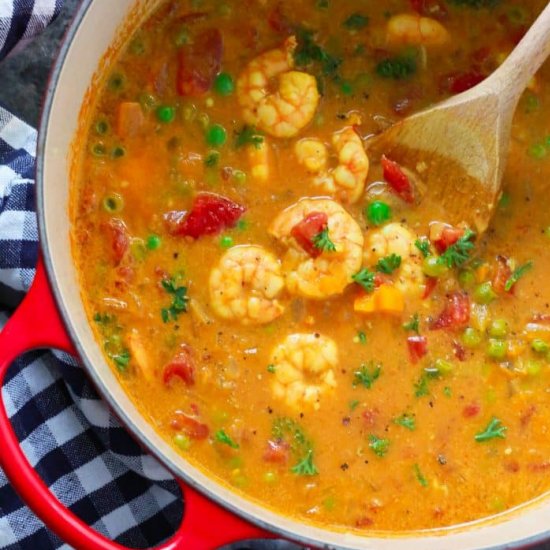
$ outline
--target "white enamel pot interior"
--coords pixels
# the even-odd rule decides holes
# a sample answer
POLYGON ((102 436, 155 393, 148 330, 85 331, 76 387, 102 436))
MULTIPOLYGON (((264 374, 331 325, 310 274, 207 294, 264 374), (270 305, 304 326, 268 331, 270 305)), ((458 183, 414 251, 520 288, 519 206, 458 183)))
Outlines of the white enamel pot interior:
POLYGON ((49 85, 40 131, 37 181, 39 224, 44 258, 50 281, 59 308, 71 337, 90 376, 101 393, 131 432, 172 472, 219 504, 259 526, 293 540, 316 546, 330 548, 393 550, 425 550, 432 547, 441 550, 455 550, 475 548, 511 548, 533 544, 550 536, 550 502, 544 498, 495 518, 451 529, 400 534, 399 536, 379 535, 365 537, 350 533, 331 531, 299 522, 273 512, 221 485, 190 464, 164 441, 143 418, 119 385, 94 338, 83 308, 77 274, 71 257, 69 207, 71 148, 77 131, 82 104, 105 53, 112 44, 120 40, 123 23, 131 13, 130 26, 138 23, 158 0, 84 0, 66 37, 49 85))

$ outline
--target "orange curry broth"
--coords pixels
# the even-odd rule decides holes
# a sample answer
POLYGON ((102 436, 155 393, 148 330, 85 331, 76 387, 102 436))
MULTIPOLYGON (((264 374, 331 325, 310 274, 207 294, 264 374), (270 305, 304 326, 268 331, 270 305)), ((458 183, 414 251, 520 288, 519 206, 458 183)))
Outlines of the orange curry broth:
MULTIPOLYGON (((441 47, 386 47, 386 26, 389 18, 423 3, 397 0, 362 5, 352 1, 215 2, 208 0, 165 3, 135 35, 95 92, 96 105, 77 182, 78 196, 72 212, 74 252, 90 320, 119 380, 147 419, 189 460, 242 493, 286 514, 328 526, 396 531, 447 526, 486 517, 539 496, 550 488, 549 385, 550 295, 545 275, 550 271, 548 186, 550 167, 546 154, 550 100, 546 66, 521 101, 514 126, 504 194, 489 232, 475 241, 469 262, 442 275, 429 298, 405 296, 404 312, 395 315, 355 313, 354 301, 363 291, 350 281, 344 292, 326 300, 310 300, 282 291, 278 297, 286 311, 270 324, 248 326, 219 318, 210 301, 209 276, 228 246, 257 243, 282 260, 287 248, 266 230, 278 213, 304 197, 324 196, 293 152, 297 140, 315 136, 330 146, 332 133, 363 119, 356 129, 362 138, 490 73, 510 51, 545 3, 500 1, 492 9, 458 6, 452 2, 426 2, 449 32, 452 42, 441 47), (324 92, 313 121, 294 138, 263 137, 271 149, 268 181, 253 178, 246 148, 235 148, 235 137, 244 124, 236 92, 224 96, 212 90, 198 97, 183 97, 176 92, 178 53, 206 29, 219 28, 224 39, 221 70, 236 79, 249 61, 266 50, 278 47, 305 20, 318 45, 343 61, 337 75, 322 76, 324 92), (273 394, 274 367, 270 367, 272 349, 293 333, 320 334, 333 339, 339 351, 334 390, 322 394, 316 406, 306 402, 293 406, 273 394), (222 195, 247 208, 237 226, 195 240, 170 234, 164 216, 171 211, 190 212, 195 194, 205 191, 222 195), (509 293, 501 290, 487 306, 478 285, 495 280, 500 254, 512 269, 533 260, 534 264, 509 293), (471 304, 470 320, 459 327, 431 330, 453 292, 465 292, 471 304), (380 60, 396 57, 414 59, 417 71, 401 79, 385 78, 376 71, 380 60), (428 354, 416 363, 411 360, 406 339, 416 334, 402 326, 418 315, 420 334, 428 339, 428 354), (177 355, 194 365, 194 384, 176 376, 165 382, 165 368, 177 355), (142 102, 134 133, 118 121, 121 102, 142 102), (187 287, 187 310, 169 314, 174 297, 167 282, 175 277, 173 288, 187 287), (219 148, 206 144, 206 129, 216 123, 227 129, 227 142, 219 148), (494 417, 500 436, 475 441, 494 417), (160 122, 156 107, 174 107, 174 121, 160 122), (368 18, 356 30, 343 23, 357 13, 368 18), (220 151, 216 167, 204 166, 211 149, 220 151), (315 471, 293 469, 303 458, 310 458, 315 471), (364 364, 372 379, 364 383, 355 376, 364 364), (273 423, 292 428, 273 433, 273 423), (198 11, 207 15, 196 19, 184 16, 198 11), (276 453, 265 456, 270 440, 276 453), (537 313, 537 327, 527 327, 537 313)), ((355 204, 344 204, 367 238, 379 229, 365 219, 363 210, 375 197, 392 207, 391 223, 404 222, 418 237, 429 236, 428 228, 415 218, 414 208, 389 191, 376 158, 372 160, 366 190, 355 204)), ((317 76, 323 71, 316 62, 301 69, 317 76)))

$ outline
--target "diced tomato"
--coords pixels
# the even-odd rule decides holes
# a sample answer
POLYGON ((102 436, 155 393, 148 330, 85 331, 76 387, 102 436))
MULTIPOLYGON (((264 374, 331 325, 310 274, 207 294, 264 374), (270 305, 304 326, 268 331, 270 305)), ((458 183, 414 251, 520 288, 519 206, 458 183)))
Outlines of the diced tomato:
POLYGON ((366 426, 370 427, 368 428, 372 428, 376 425, 378 418, 379 414, 379 410, 376 408, 368 408, 362 412, 362 416, 365 422, 366 426))
POLYGON ((437 278, 431 277, 426 277, 426 281, 424 293, 422 297, 424 299, 428 299, 431 295, 435 289, 437 285, 437 278))
POLYGON ((113 217, 105 226, 110 236, 112 248, 112 258, 115 265, 120 264, 129 247, 129 237, 127 228, 123 221, 113 217))
POLYGON ((442 230, 440 234, 437 239, 433 240, 433 244, 439 254, 444 253, 448 248, 456 243, 464 234, 464 230, 462 229, 449 226, 445 226, 442 230))
POLYGON ((505 470, 511 473, 516 473, 520 470, 520 466, 518 462, 516 461, 511 461, 509 462, 505 462, 503 465, 505 470))
POLYGON ((388 284, 392 284, 392 280, 391 277, 385 274, 377 272, 374 276, 374 282, 375 288, 378 288, 383 285, 388 284))
POLYGON ((221 61, 223 53, 223 38, 219 29, 207 29, 196 35, 192 43, 184 46, 180 49, 177 79, 177 90, 180 95, 185 96, 199 97, 205 94, 211 87, 221 68, 221 61))
POLYGON ((440 0, 410 0, 411 8, 418 13, 423 16, 430 17, 441 20, 447 17, 448 13, 447 9, 444 3, 440 0))
POLYGON ((476 403, 472 403, 467 405, 463 408, 463 417, 467 418, 471 418, 477 416, 479 413, 481 409, 480 405, 476 403))
POLYGON ((177 236, 187 236, 197 239, 202 236, 219 234, 223 230, 234 226, 242 215, 247 209, 243 206, 238 204, 225 197, 219 195, 208 193, 201 193, 196 197, 191 210, 186 216, 180 212, 171 212, 166 215, 165 218, 170 234, 177 236))
POLYGON ((469 296, 463 292, 455 292, 449 295, 447 304, 440 316, 431 324, 431 330, 464 328, 468 323, 470 319, 470 314, 471 308, 469 296))
POLYGON ((472 72, 452 73, 443 77, 443 87, 453 94, 458 94, 466 91, 474 87, 485 79, 487 76, 476 71, 470 71, 472 72))
POLYGON ((410 204, 414 203, 414 192, 412 184, 409 178, 398 163, 388 159, 384 154, 381 159, 381 162, 383 169, 384 178, 394 193, 398 195, 401 199, 410 204))
POLYGON ((195 381, 194 375, 195 371, 195 366, 191 349, 187 344, 183 344, 178 352, 174 356, 170 362, 164 367, 163 376, 163 382, 168 386, 174 377, 180 378, 188 386, 192 386, 195 381))
POLYGON ((426 337, 417 335, 415 336, 411 336, 407 338, 407 343, 410 356, 413 363, 417 363, 421 359, 429 352, 427 346, 428 342, 426 337))
POLYGON ((291 235, 304 250, 313 258, 315 258, 321 255, 322 250, 314 246, 313 238, 327 228, 328 224, 328 217, 326 213, 320 212, 311 212, 301 221, 294 226, 291 231, 291 235))
POLYGON ((284 441, 280 440, 276 441, 268 440, 266 449, 263 455, 263 460, 270 463, 284 464, 288 461, 289 457, 290 448, 289 444, 284 441))
POLYGON ((367 516, 363 516, 363 517, 357 519, 354 525, 358 528, 364 528, 372 526, 374 522, 372 519, 367 516))
POLYGON ((461 362, 465 361, 467 356, 467 352, 464 346, 459 342, 455 340, 452 344, 455 357, 461 362))
POLYGON ((522 428, 526 428, 530 422, 533 416, 537 410, 537 406, 533 404, 532 404, 527 407, 527 409, 521 414, 520 419, 520 424, 522 428))
POLYGON ((182 411, 176 411, 171 422, 171 427, 177 431, 181 431, 190 438, 196 440, 203 440, 207 438, 209 434, 209 429, 207 425, 199 421, 195 416, 187 414, 182 411))
MULTIPOLYGON (((507 258, 499 255, 497 258, 497 264, 495 273, 492 282, 492 286, 495 291, 500 294, 504 294, 506 291, 505 287, 508 280, 512 274, 512 271, 509 265, 507 258)), ((513 286, 511 290, 513 292, 513 286)))

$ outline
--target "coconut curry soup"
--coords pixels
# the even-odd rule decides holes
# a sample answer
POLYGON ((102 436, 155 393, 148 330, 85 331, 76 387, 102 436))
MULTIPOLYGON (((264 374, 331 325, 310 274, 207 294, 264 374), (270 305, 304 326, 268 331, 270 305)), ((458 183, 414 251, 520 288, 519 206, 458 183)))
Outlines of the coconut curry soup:
POLYGON ((182 455, 221 482, 284 514, 332 528, 399 531, 447 526, 490 516, 537 497, 550 489, 550 288, 545 276, 550 270, 550 213, 548 191, 550 176, 550 74, 546 67, 532 82, 518 106, 504 191, 490 229, 482 236, 464 225, 450 226, 440 215, 428 220, 417 213, 422 200, 421 169, 368 153, 368 138, 397 120, 480 82, 504 60, 542 8, 544 1, 472 0, 391 0, 365 3, 350 0, 256 1, 183 0, 163 3, 131 38, 93 92, 94 110, 82 149, 72 211, 74 251, 90 321, 114 371, 143 414, 182 455))

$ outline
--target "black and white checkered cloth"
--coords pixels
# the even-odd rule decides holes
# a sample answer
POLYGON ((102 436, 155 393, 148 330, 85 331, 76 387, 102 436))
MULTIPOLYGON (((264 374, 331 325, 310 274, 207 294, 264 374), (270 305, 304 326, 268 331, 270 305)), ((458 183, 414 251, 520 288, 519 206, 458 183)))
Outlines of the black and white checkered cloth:
MULTIPOLYGON (((22 447, 31 464, 59 499, 87 523, 108 537, 128 546, 140 548, 153 546, 170 536, 179 524, 182 512, 181 493, 171 475, 152 457, 145 455, 112 415, 88 382, 84 372, 72 358, 62 353, 33 352, 20 359, 11 367, 2 390, 3 398, 22 447)), ((9 308, 29 287, 33 279, 38 250, 34 190, 36 132, 0 107, 0 328, 10 314, 9 308)), ((42 524, 17 496, 0 469, 0 548, 12 550, 48 550, 66 546, 42 524)), ((63 0, 0 0, 0 59, 44 28, 59 12, 63 0)))

